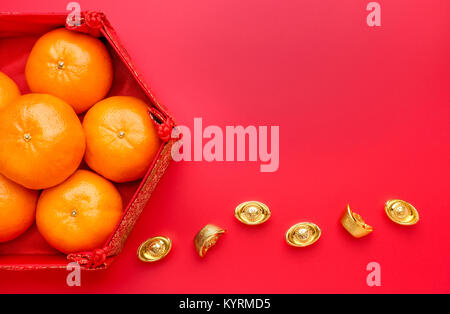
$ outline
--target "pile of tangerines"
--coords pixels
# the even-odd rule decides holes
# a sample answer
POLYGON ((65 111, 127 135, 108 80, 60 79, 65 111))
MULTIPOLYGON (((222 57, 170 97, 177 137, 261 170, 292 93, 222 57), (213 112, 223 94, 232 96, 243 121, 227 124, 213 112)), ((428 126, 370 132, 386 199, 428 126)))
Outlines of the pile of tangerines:
POLYGON ((137 180, 143 177, 151 164, 161 143, 145 102, 130 96, 115 96, 106 98, 113 81, 114 72, 112 60, 106 47, 101 40, 87 35, 60 28, 50 31, 38 39, 31 51, 24 70, 27 83, 31 93, 22 95, 14 81, 0 71, 0 242, 10 241, 21 235, 35 222, 40 233, 51 246, 64 253, 69 253, 92 250, 103 246, 122 216, 123 206, 121 196, 112 182, 120 183, 137 180), (79 169, 83 159, 90 170, 79 169))

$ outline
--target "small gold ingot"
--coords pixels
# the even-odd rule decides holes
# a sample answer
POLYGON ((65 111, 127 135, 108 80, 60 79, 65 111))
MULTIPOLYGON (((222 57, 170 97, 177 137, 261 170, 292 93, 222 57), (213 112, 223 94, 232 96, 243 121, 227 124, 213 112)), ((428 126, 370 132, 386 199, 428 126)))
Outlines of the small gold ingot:
POLYGON ((289 228, 285 235, 286 241, 289 245, 297 247, 305 247, 313 244, 320 238, 321 234, 321 230, 316 224, 308 222, 302 222, 295 225, 289 228))
POLYGON ((341 219, 341 224, 350 234, 356 238, 360 238, 365 236, 369 234, 373 231, 373 226, 367 225, 360 215, 354 212, 350 209, 350 205, 347 205, 347 208, 344 213, 341 219))
POLYGON ((139 248, 137 253, 140 260, 144 262, 154 262, 162 259, 167 256, 171 249, 172 243, 170 239, 166 237, 162 236, 157 236, 147 240, 141 244, 139 248))
POLYGON ((419 220, 419 215, 417 209, 409 203, 405 201, 401 200, 393 199, 395 200, 390 200, 386 202, 385 206, 385 210, 388 217, 394 222, 398 224, 407 226, 416 224, 419 220))
POLYGON ((235 217, 241 222, 248 225, 256 225, 261 224, 270 219, 271 213, 268 207, 264 204, 260 202, 256 201, 249 201, 241 204, 236 207, 235 212, 235 217))
POLYGON ((204 257, 207 251, 216 244, 220 236, 224 234, 226 230, 212 224, 208 224, 200 230, 197 234, 194 239, 194 244, 197 251, 200 257, 204 257))

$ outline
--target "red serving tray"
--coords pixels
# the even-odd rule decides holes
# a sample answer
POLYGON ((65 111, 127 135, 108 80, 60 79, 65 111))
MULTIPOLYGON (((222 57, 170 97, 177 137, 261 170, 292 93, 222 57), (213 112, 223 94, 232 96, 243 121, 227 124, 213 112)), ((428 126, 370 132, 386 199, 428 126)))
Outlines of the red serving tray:
POLYGON ((0 243, 0 269, 13 270, 30 270, 64 268, 71 262, 77 262, 85 269, 97 270, 107 268, 122 250, 128 236, 145 206, 157 184, 164 173, 171 160, 171 147, 173 140, 169 137, 175 122, 164 107, 159 104, 133 64, 125 49, 120 42, 114 30, 102 12, 83 12, 81 16, 81 25, 73 27, 66 24, 67 14, 50 13, 46 14, 34 14, 0 13, 0 70, 12 78, 19 86, 22 93, 30 92, 25 80, 24 71, 27 58, 31 49, 38 38, 45 33, 53 29, 63 27, 98 37, 105 43, 112 57, 115 72, 112 88, 107 96, 122 95, 128 95, 137 97, 145 101, 149 106, 149 112, 156 124, 162 144, 151 166, 142 181, 116 185, 122 196, 125 210, 121 219, 115 230, 103 247, 87 252, 65 255, 50 247, 41 236, 34 225, 27 232, 15 240, 5 243, 0 243))

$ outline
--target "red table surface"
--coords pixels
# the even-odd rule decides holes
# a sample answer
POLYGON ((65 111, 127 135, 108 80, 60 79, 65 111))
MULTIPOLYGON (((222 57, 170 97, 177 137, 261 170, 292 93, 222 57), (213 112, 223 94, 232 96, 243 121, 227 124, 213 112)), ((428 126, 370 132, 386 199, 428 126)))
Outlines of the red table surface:
MULTIPOLYGON (((104 10, 139 69, 162 103, 166 105, 179 123, 192 127, 194 117, 202 117, 205 125, 280 125, 280 167, 276 173, 260 173, 257 162, 174 162, 161 181, 130 237, 123 252, 109 270, 102 272, 82 272, 82 287, 66 287, 66 271, 0 272, 0 292, 48 292, 247 293, 286 293, 329 292, 384 293, 450 292, 450 258, 448 225, 450 220, 450 145, 450 2, 441 0, 381 1, 382 27, 370 28, 366 23, 368 1, 345 0, 299 1, 234 0, 158 1, 79 1, 82 10, 104 10), (288 247, 284 240, 285 230, 299 221, 313 221, 322 228, 322 237, 315 245, 305 249, 288 247), (384 202, 392 197, 411 201, 420 212, 421 220, 417 226, 403 227, 392 223, 383 212, 384 202), (154 264, 142 264, 135 255, 141 241, 156 235, 166 235, 174 241, 172 251, 166 259, 154 264), (245 226, 234 219, 234 209, 241 201, 257 199, 269 205, 273 215, 267 223, 254 227, 245 226), (373 234, 363 239, 352 239, 338 223, 347 202, 375 228, 373 234), (193 247, 193 236, 206 223, 215 223, 228 231, 203 260, 198 257, 193 247), (381 264, 381 287, 368 287, 366 266, 370 261, 381 264)), ((31 12, 63 12, 68 1, 14 1, 0 0, 0 11, 31 12)))

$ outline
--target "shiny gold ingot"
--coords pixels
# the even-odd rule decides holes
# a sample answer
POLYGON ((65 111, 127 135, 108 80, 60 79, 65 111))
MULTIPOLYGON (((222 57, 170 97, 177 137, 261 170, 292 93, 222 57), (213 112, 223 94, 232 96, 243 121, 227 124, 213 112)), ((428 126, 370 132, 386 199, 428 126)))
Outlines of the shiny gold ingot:
POLYGON ((210 224, 208 224, 200 230, 197 234, 194 239, 194 244, 197 251, 200 257, 204 257, 207 251, 216 244, 220 236, 226 232, 225 230, 217 226, 210 224))
POLYGON ((288 244, 292 246, 299 247, 305 247, 313 244, 319 239, 321 235, 321 231, 319 227, 313 223, 307 222, 303 222, 295 225, 290 228, 286 233, 285 237, 288 244))
POLYGON ((360 238, 365 236, 369 234, 373 231, 373 226, 367 225, 360 215, 354 212, 350 209, 350 205, 347 205, 347 208, 343 215, 341 219, 341 223, 344 228, 355 238, 360 238))
POLYGON ((389 200, 385 205, 385 209, 386 213, 390 219, 394 222, 398 224, 405 225, 407 226, 416 224, 419 220, 419 215, 417 210, 409 203, 402 200, 398 200, 389 200))
POLYGON ((162 259, 167 256, 171 249, 172 243, 170 239, 166 237, 162 236, 158 236, 149 239, 142 243, 139 248, 137 254, 138 252, 138 257, 141 261, 146 262, 154 262, 162 259))
POLYGON ((235 212, 235 217, 241 222, 248 225, 256 225, 261 224, 270 219, 271 213, 268 207, 264 204, 260 202, 256 201, 249 201, 241 204, 236 207, 235 212))

